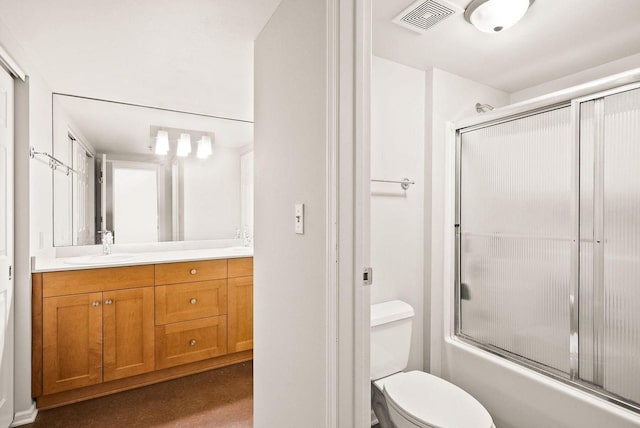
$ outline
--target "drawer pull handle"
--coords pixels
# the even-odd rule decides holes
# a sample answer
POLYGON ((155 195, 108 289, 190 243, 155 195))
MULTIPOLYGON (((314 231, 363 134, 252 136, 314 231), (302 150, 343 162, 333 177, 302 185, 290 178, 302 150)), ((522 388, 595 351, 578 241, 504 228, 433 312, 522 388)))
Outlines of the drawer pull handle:
POLYGON ((193 339, 192 340, 191 339, 189 343, 190 345, 191 346, 195 346, 197 342, 195 341, 197 340, 193 339))
POLYGON ((93 307, 98 307, 100 304, 100 302, 98 301, 93 301, 92 304, 93 307))
POLYGON ((110 299, 107 299, 105 302, 106 305, 110 305, 114 302, 110 299))
POLYGON ((191 275, 195 275, 197 272, 197 270, 195 269, 191 269, 190 272, 191 275))
POLYGON ((194 305, 195 304, 197 303, 197 299, 195 298, 191 298, 190 300, 190 304, 194 305))

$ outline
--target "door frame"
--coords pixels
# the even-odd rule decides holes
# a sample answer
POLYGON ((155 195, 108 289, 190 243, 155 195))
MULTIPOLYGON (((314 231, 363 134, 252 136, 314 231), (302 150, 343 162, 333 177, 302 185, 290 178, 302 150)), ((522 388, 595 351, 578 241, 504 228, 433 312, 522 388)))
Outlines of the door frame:
MULTIPOLYGON (((10 306, 10 313, 8 323, 8 327, 11 332, 8 339, 11 343, 10 351, 14 354, 11 359, 12 381, 12 400, 11 400, 13 424, 22 417, 25 412, 16 412, 16 378, 15 373, 16 341, 15 326, 16 290, 21 288, 15 286, 24 282, 25 278, 29 278, 30 272, 24 271, 20 268, 29 265, 24 261, 28 259, 29 247, 19 239, 22 235, 21 231, 28 230, 29 225, 23 216, 24 212, 20 211, 25 200, 20 192, 22 184, 17 178, 20 169, 16 165, 23 165, 29 159, 17 143, 19 130, 18 122, 22 125, 24 119, 21 114, 20 103, 18 91, 20 84, 27 83, 27 77, 24 71, 2 46, 0 46, 0 67, 7 71, 13 79, 14 84, 13 103, 11 107, 13 111, 13 156, 12 181, 13 187, 10 191, 13 207, 13 213, 12 217, 13 229, 11 233, 13 237, 12 261, 11 263, 13 271, 12 285, 13 289, 10 306), (22 156, 23 162, 20 162, 22 156)), ((26 201, 28 205, 28 194, 26 201)))
POLYGON ((328 427, 369 427, 371 422, 370 387, 370 288, 363 283, 363 269, 369 266, 370 258, 370 84, 372 50, 371 45, 371 0, 327 0, 328 21, 327 26, 327 122, 327 208, 326 217, 328 234, 327 243, 327 312, 327 367, 328 427))
POLYGON ((13 78, 25 82, 27 77, 25 72, 19 65, 0 44, 0 67, 3 67, 13 78))

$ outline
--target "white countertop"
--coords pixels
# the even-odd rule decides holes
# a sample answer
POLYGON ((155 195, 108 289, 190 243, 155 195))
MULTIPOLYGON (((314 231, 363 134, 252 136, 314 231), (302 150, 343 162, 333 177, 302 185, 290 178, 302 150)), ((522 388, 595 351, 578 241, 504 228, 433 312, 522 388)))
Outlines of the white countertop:
POLYGON ((185 250, 142 252, 115 252, 110 256, 91 255, 75 257, 60 257, 56 258, 42 257, 35 257, 32 261, 32 273, 44 272, 78 270, 127 266, 204 260, 253 257, 253 247, 235 247, 185 250))

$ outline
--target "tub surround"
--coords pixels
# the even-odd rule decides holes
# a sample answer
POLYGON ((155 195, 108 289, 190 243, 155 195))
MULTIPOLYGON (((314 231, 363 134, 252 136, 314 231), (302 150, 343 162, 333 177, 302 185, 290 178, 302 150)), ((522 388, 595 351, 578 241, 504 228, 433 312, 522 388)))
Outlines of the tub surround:
POLYGON ((133 258, 125 260, 90 255, 34 260, 33 289, 32 395, 40 409, 54 407, 253 359, 253 261, 251 249, 242 247, 223 248, 164 251, 130 254, 133 258), (68 264, 78 258, 94 257, 100 261, 89 265, 68 264))

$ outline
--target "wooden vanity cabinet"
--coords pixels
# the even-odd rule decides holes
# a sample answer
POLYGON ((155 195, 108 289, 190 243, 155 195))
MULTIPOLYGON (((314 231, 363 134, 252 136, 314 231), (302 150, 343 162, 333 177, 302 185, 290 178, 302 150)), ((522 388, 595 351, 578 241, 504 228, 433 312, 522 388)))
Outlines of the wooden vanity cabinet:
POLYGON ((166 380, 252 359, 253 337, 253 258, 242 258, 38 273, 33 275, 32 394, 41 410, 166 380))

